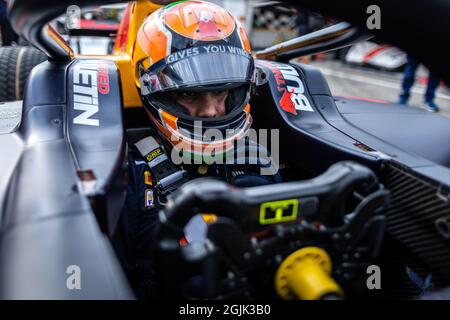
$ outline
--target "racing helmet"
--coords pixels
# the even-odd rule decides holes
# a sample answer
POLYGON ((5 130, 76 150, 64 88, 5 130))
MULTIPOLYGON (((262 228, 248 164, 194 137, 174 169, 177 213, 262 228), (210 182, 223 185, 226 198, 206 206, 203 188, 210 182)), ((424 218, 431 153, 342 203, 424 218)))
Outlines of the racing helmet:
POLYGON ((135 80, 140 92, 143 104, 151 120, 156 127, 160 135, 174 147, 178 148, 185 157, 187 152, 191 158, 204 157, 205 148, 214 149, 216 153, 225 154, 233 148, 234 142, 247 134, 252 121, 249 104, 250 94, 255 82, 256 71, 249 41, 243 27, 229 12, 217 5, 202 1, 180 1, 161 8, 154 12, 145 19, 138 32, 133 52, 132 63, 135 69, 135 80), (225 102, 225 114, 213 118, 193 116, 172 97, 175 91, 186 92, 228 91, 225 102), (213 135, 207 135, 207 129, 215 129, 213 135))

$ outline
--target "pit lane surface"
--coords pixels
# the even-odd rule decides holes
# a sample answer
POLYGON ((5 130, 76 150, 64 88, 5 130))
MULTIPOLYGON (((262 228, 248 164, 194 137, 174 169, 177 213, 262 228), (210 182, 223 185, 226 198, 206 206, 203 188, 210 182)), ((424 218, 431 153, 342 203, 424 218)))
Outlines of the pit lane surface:
POLYGON ((15 130, 15 129, 19 124, 21 119, 22 107, 22 101, 13 101, 15 102, 4 103, 0 103, 0 134, 6 134, 11 132, 15 130))
MULTIPOLYGON (((402 72, 393 72, 381 71, 359 66, 352 66, 342 62, 334 60, 327 60, 323 61, 314 61, 310 64, 320 69, 328 82, 333 95, 345 97, 354 97, 378 100, 383 100, 391 102, 396 102, 399 96, 402 78, 402 72)), ((409 103, 410 107, 418 108, 422 105, 424 93, 426 89, 426 78, 428 74, 425 68, 421 66, 416 74, 416 82, 411 91, 411 97, 409 103)), ((439 105, 441 109, 438 114, 450 118, 450 89, 441 84, 436 93, 435 103, 439 105)))

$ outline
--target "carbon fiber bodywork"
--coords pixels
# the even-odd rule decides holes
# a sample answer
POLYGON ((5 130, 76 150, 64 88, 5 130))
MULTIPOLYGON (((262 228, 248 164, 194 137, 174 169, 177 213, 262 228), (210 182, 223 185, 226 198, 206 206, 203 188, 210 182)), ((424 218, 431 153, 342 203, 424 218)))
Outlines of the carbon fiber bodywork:
POLYGON ((23 105, 22 120, 17 131, 0 136, 2 143, 2 185, 0 259, 0 294, 2 298, 50 298, 111 299, 132 297, 107 237, 113 233, 124 200, 125 186, 123 173, 125 148, 119 75, 113 62, 93 60, 81 60, 73 63, 58 64, 46 61, 35 68, 30 77, 23 105), (74 103, 74 82, 85 81, 79 85, 93 93, 97 92, 97 71, 93 67, 102 63, 107 66, 109 91, 105 96, 99 93, 96 101, 91 97, 94 109, 87 119, 98 120, 98 126, 74 123, 85 111, 74 103), (66 287, 67 267, 78 264, 83 274, 83 290, 70 290, 66 287), (90 172, 90 178, 87 182, 82 177, 85 172, 90 172), (90 73, 83 73, 82 68, 91 65, 90 73))

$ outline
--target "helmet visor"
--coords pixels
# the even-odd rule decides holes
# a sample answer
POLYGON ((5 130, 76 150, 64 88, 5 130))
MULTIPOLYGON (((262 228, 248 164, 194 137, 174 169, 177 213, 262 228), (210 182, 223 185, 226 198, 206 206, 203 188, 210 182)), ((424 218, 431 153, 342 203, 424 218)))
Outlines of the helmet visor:
POLYGON ((141 73, 141 93, 144 95, 158 92, 169 91, 180 89, 187 90, 197 90, 199 91, 215 89, 227 89, 238 85, 252 82, 254 78, 254 62, 252 56, 240 48, 227 45, 212 45, 191 48, 181 51, 176 52, 155 64, 148 70, 141 73))

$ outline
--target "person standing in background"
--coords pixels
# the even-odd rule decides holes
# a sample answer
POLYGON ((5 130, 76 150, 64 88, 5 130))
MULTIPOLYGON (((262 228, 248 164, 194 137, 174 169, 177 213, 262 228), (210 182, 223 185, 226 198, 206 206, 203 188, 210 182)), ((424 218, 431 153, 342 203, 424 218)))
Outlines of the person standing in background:
MULTIPOLYGON (((415 76, 419 63, 415 59, 408 55, 408 61, 403 75, 402 86, 402 91, 400 95, 398 103, 406 106, 410 96, 410 91, 415 81, 415 76)), ((425 93, 424 100, 423 108, 429 111, 434 112, 439 112, 439 107, 434 101, 435 96, 435 92, 439 85, 440 80, 436 74, 431 71, 429 73, 427 88, 425 93)))

